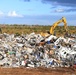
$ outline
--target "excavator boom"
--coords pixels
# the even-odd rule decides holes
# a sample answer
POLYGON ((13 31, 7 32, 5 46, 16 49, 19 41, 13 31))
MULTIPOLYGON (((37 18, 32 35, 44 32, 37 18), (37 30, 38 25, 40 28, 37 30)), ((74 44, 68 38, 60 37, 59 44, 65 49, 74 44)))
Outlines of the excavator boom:
POLYGON ((53 35, 54 34, 54 30, 59 24, 63 22, 64 24, 64 28, 68 34, 68 31, 67 22, 65 17, 62 17, 62 18, 53 24, 50 29, 50 34, 41 32, 41 35, 44 37, 46 37, 50 35, 51 33, 53 35))
POLYGON ((55 22, 50 29, 50 34, 54 34, 54 30, 59 24, 63 22, 64 23, 64 27, 67 32, 67 25, 66 18, 64 17, 62 17, 59 21, 55 22))

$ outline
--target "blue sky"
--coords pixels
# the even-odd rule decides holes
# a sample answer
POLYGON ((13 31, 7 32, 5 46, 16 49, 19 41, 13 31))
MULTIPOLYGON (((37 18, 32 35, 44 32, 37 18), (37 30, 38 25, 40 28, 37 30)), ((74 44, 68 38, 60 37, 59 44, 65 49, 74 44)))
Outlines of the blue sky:
POLYGON ((66 17, 68 25, 76 25, 75 22, 76 24, 76 1, 74 0, 1 0, 0 3, 0 24, 31 24, 29 25, 36 24, 47 25, 51 25, 62 17, 64 17, 62 16, 66 17))

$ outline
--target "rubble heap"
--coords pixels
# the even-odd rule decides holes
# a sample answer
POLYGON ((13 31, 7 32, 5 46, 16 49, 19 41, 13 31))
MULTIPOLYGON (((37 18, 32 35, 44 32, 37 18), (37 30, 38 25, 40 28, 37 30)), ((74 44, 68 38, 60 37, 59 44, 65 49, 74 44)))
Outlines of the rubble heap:
POLYGON ((3 33, 5 34, 0 34, 0 66, 5 67, 38 67, 43 66, 48 68, 49 67, 64 67, 68 66, 66 67, 72 66, 76 64, 76 36, 74 37, 67 37, 69 38, 65 37, 67 38, 61 37, 57 37, 53 35, 49 35, 51 36, 44 38, 46 37, 42 37, 40 34, 36 34, 34 33, 18 36, 16 36, 13 34, 10 35, 10 34, 3 33))

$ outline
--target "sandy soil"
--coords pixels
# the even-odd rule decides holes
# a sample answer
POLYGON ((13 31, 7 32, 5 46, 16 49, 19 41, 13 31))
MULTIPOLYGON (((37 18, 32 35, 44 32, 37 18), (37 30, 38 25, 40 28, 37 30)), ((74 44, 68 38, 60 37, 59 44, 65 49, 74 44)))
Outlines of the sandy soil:
POLYGON ((36 68, 34 69, 30 68, 32 69, 28 68, 29 69, 25 68, 0 68, 0 75, 76 75, 76 69, 70 68, 52 68, 54 69, 48 68, 50 69, 44 68, 36 68))

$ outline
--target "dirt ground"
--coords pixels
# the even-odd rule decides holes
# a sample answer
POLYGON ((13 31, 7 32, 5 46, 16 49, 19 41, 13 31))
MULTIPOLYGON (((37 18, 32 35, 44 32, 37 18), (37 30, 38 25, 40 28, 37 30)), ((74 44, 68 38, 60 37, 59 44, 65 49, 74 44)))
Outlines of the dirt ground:
POLYGON ((30 68, 26 69, 28 68, 0 68, 0 75, 76 75, 76 69, 70 68, 55 68, 51 69, 51 68, 46 69, 48 68, 44 68, 40 67, 42 68, 33 68, 35 69, 30 68))

